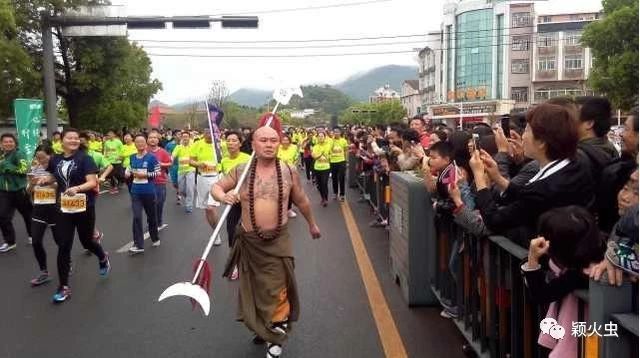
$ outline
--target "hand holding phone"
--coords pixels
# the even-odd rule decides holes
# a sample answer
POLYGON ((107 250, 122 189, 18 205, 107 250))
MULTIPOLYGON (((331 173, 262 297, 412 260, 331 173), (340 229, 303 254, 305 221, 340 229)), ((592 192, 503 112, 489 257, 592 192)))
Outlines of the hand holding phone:
POLYGON ((506 138, 509 138, 510 136, 510 118, 507 116, 503 116, 501 119, 501 126, 504 134, 506 138))

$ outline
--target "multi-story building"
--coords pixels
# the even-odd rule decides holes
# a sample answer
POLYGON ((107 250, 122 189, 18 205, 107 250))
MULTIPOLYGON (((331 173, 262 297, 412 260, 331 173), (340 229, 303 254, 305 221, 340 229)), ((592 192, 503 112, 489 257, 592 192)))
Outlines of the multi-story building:
POLYGON ((600 18, 600 13, 575 13, 571 14, 538 15, 536 23, 535 40, 533 44, 533 62, 535 66, 532 81, 533 103, 538 103, 554 97, 563 96, 575 97, 576 96, 593 95, 593 91, 587 87, 586 81, 592 66, 592 57, 590 49, 582 46, 580 40, 584 26, 600 18))
POLYGON ((387 101, 394 100, 400 100, 400 96, 397 91, 392 89, 388 83, 382 87, 378 88, 369 98, 369 103, 374 103, 387 101))
POLYGON ((442 66, 441 45, 442 31, 428 33, 427 42, 427 46, 418 52, 418 60, 419 64, 418 73, 419 82, 418 86, 421 102, 421 113, 426 112, 429 105, 441 103, 443 102, 441 87, 442 66))
POLYGON ((421 112, 421 100, 419 90, 419 80, 405 80, 402 85, 401 94, 401 102, 406 111, 408 117, 411 118, 417 114, 421 112))

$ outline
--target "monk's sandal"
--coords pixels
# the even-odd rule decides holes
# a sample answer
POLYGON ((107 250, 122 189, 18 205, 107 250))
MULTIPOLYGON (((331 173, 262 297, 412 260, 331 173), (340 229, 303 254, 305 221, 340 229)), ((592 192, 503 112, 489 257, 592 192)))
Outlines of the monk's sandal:
POLYGON ((277 344, 269 343, 267 343, 267 353, 266 358, 277 358, 281 356, 282 352, 282 346, 277 344))

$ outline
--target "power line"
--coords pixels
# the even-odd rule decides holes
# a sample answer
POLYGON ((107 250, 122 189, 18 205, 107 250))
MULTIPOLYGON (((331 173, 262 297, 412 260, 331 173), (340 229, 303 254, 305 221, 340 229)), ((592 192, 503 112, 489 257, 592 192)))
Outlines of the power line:
MULTIPOLYGON (((420 34, 397 35, 381 36, 359 37, 349 38, 317 39, 295 40, 262 40, 240 41, 199 40, 169 40, 147 39, 130 39, 130 41, 143 42, 179 43, 219 43, 223 44, 228 43, 236 44, 277 43, 295 43, 318 42, 356 41, 367 40, 389 39, 413 37, 426 37, 430 35, 427 33, 420 34)), ((485 30, 474 30, 455 32, 451 32, 451 34, 472 33, 493 31, 499 29, 489 29, 485 30)), ((517 36, 522 34, 505 34, 501 35, 482 36, 477 38, 504 36, 517 36)), ((520 26, 518 27, 507 27, 501 29, 503 30, 508 29, 529 28, 533 26, 520 26)), ((441 32, 445 35, 450 33, 445 32, 441 32)), ((530 32, 529 34, 534 34, 534 32, 530 32)))
MULTIPOLYGON (((171 53, 163 54, 153 53, 148 53, 149 56, 182 57, 196 57, 229 58, 286 58, 323 57, 350 56, 371 55, 388 54, 411 53, 417 53, 417 50, 404 50, 402 51, 386 51, 372 52, 338 53, 312 54, 280 54, 276 55, 254 54, 248 55, 244 54, 222 55, 197 54, 193 55, 187 54, 179 54, 171 53)), ((515 42, 511 43, 498 44, 493 44, 478 46, 467 46, 436 49, 432 49, 432 51, 463 50, 468 49, 490 48, 501 46, 521 45, 523 43, 515 42)), ((178 50, 186 50, 190 51, 197 50, 216 50, 221 48, 193 48, 183 47, 179 48, 163 47, 154 47, 155 49, 178 50)), ((546 42, 552 43, 561 41, 558 39, 551 39, 546 42)), ((251 50, 251 48, 242 48, 244 49, 251 50)), ((298 49, 292 47, 292 50, 298 49)), ((305 49, 302 46, 300 49, 305 49)))
POLYGON ((247 11, 238 12, 230 13, 222 13, 208 16, 231 16, 236 15, 257 14, 261 14, 278 13, 287 12, 304 11, 346 7, 367 5, 393 1, 391 0, 371 0, 369 1, 353 2, 349 3, 339 4, 324 5, 303 7, 293 8, 288 8, 267 10, 247 11))

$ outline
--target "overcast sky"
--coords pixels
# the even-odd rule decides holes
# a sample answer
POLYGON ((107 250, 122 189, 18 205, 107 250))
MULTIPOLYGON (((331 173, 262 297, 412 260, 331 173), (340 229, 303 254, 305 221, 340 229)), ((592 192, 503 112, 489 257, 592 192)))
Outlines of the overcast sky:
MULTIPOLYGON (((353 74, 389 64, 416 65, 416 53, 405 53, 358 56, 263 58, 258 57, 244 58, 210 57, 206 58, 157 56, 161 54, 179 54, 217 56, 242 55, 242 56, 332 54, 411 51, 425 46, 421 37, 401 37, 390 39, 351 41, 264 43, 275 40, 309 40, 416 35, 439 29, 444 0, 273 0, 269 1, 245 0, 224 1, 194 0, 167 1, 147 0, 115 0, 115 4, 125 5, 127 15, 160 15, 164 16, 197 15, 257 15, 260 20, 259 29, 221 29, 218 24, 211 30, 182 30, 128 31, 131 40, 149 40, 194 41, 189 43, 140 41, 153 61, 153 76, 162 82, 164 88, 155 98, 169 104, 205 96, 211 80, 224 80, 232 91, 242 88, 274 88, 276 81, 302 83, 337 83, 353 74), (264 47, 288 47, 275 49, 264 49, 264 47), (370 45, 374 43, 384 43, 385 45, 370 45), (357 44, 364 46, 343 46, 357 44)), ((554 13, 601 10, 600 0, 550 0, 537 3, 537 13, 554 13)))

